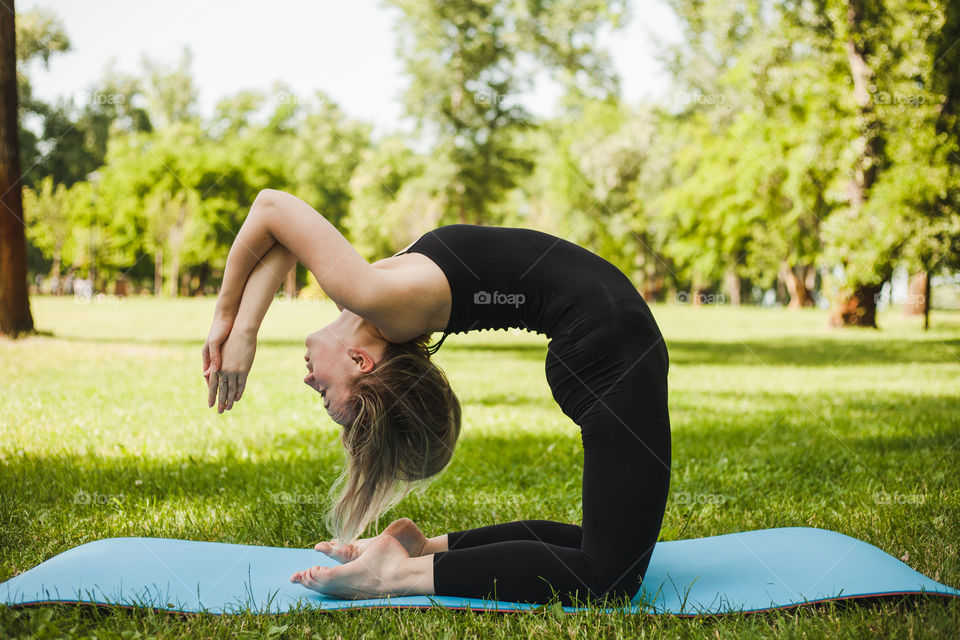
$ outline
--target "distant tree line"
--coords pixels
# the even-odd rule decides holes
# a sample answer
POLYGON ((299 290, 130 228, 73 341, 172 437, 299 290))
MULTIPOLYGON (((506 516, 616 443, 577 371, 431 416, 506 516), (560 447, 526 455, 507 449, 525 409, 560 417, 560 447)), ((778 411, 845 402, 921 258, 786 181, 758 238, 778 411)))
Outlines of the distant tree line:
MULTIPOLYGON (((629 274, 647 298, 757 302, 759 294, 774 287, 791 307, 809 306, 818 298, 831 300, 836 324, 876 326, 877 297, 898 267, 908 271, 927 311, 930 277, 960 270, 960 17, 956 3, 846 0, 780 1, 668 0, 683 26, 683 44, 659 46, 674 80, 669 100, 632 106, 622 100, 609 57, 597 43, 599 33, 623 23, 628 7, 621 1, 390 0, 401 11, 399 52, 411 81, 404 103, 418 125, 413 134, 373 137, 371 124, 350 117, 324 94, 299 95, 283 85, 241 91, 220 100, 211 118, 200 117, 188 50, 172 68, 145 58, 137 75, 108 69, 82 102, 35 100, 25 73, 18 73, 21 164, 30 276, 91 278, 97 291, 151 290, 158 296, 216 292, 228 250, 258 190, 269 187, 296 193, 340 227, 366 258, 384 258, 434 226, 456 222, 526 226, 561 235, 599 253, 629 274), (543 69, 565 88, 556 116, 535 119, 517 98, 543 69)), ((54 15, 38 11, 17 15, 17 58, 20 65, 69 49, 69 39, 54 15)), ((314 284, 301 266, 287 281, 288 293, 314 284)))

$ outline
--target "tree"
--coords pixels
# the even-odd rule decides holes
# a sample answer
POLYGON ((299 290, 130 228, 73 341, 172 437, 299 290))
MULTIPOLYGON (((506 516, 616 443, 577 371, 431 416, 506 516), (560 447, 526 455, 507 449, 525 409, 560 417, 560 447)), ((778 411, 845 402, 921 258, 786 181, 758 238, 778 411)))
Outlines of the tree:
POLYGON ((945 2, 932 20, 934 30, 925 40, 925 55, 934 62, 924 67, 930 71, 923 83, 930 86, 934 102, 918 114, 935 120, 933 127, 925 130, 935 132, 935 136, 927 136, 925 145, 907 145, 913 159, 943 168, 942 172, 914 171, 909 177, 921 176, 921 185, 914 181, 893 181, 902 186, 900 200, 916 204, 914 222, 906 240, 904 252, 908 267, 916 274, 910 281, 910 295, 904 309, 921 313, 924 317, 924 328, 928 330, 931 301, 931 278, 938 272, 960 269, 960 49, 955 45, 960 39, 960 6, 955 2, 945 2))
POLYGON ((9 5, 0 10, 0 334, 14 337, 32 331, 34 327, 27 289, 26 238, 20 181, 21 175, 18 120, 15 17, 14 1, 10 0, 9 5))
MULTIPOLYGON (((872 231, 866 207, 871 191, 887 164, 886 144, 883 122, 875 107, 872 88, 877 80, 877 61, 872 58, 874 50, 886 34, 881 25, 882 7, 862 0, 847 0, 832 7, 834 28, 842 40, 850 68, 856 117, 856 137, 853 141, 854 156, 846 191, 847 207, 838 214, 845 237, 833 236, 841 243, 865 240, 863 233, 872 231)), ((876 299, 884 283, 892 273, 891 257, 881 249, 870 265, 851 265, 850 260, 844 260, 846 283, 840 290, 831 321, 838 326, 855 326, 876 327, 876 299)))
POLYGON ((853 116, 849 121, 852 133, 850 177, 845 190, 847 205, 826 225, 828 260, 843 266, 846 281, 833 316, 835 324, 876 326, 876 302, 880 289, 898 263, 921 273, 954 264, 960 224, 956 206, 958 186, 957 160, 958 138, 950 112, 956 108, 957 56, 950 51, 957 39, 947 42, 948 35, 958 33, 956 9, 953 2, 930 3, 921 7, 907 0, 888 0, 880 5, 853 0, 829 3, 826 14, 844 47, 852 79, 853 116))
POLYGON ((833 39, 809 23, 805 13, 790 3, 673 0, 673 6, 687 34, 684 43, 668 49, 668 65, 676 81, 674 119, 678 141, 672 156, 671 179, 663 190, 646 194, 658 203, 659 214, 671 228, 664 250, 675 260, 680 274, 690 279, 694 289, 724 280, 732 302, 740 298, 743 279, 764 287, 781 279, 790 293, 790 307, 811 305, 810 280, 815 276, 814 265, 821 249, 820 226, 836 206, 829 192, 844 139, 835 121, 836 101, 830 78, 836 77, 837 62, 824 51, 833 39))
POLYGON ((518 143, 519 135, 532 126, 530 115, 519 103, 516 96, 531 85, 534 70, 520 62, 537 61, 548 69, 560 71, 571 90, 601 87, 611 91, 616 88, 605 56, 596 50, 595 35, 602 25, 618 23, 621 2, 594 0, 582 2, 515 0, 393 0, 389 3, 401 9, 399 54, 404 60, 412 81, 406 96, 407 111, 417 118, 419 132, 427 134, 434 156, 455 170, 439 198, 446 203, 448 217, 460 222, 493 222, 492 209, 534 168, 529 155, 518 143))
POLYGON ((62 183, 55 186, 51 176, 46 176, 40 183, 38 192, 26 187, 23 191, 24 208, 28 222, 27 234, 31 243, 54 261, 51 273, 57 284, 55 291, 56 295, 62 295, 62 280, 61 267, 64 250, 71 238, 72 231, 69 196, 67 187, 62 183))
POLYGON ((145 211, 147 219, 147 248, 154 253, 155 263, 155 274, 154 295, 159 298, 162 294, 162 280, 165 246, 170 248, 169 254, 171 259, 170 274, 170 297, 176 297, 178 292, 179 272, 179 258, 190 207, 183 192, 178 190, 175 194, 165 191, 156 191, 147 196, 145 211))
POLYGON ((683 44, 671 50, 671 68, 684 101, 673 117, 682 143, 673 157, 674 175, 659 202, 665 221, 674 225, 665 251, 693 281, 716 281, 722 273, 744 276, 762 285, 778 278, 790 292, 791 307, 807 304, 817 267, 837 280, 833 319, 838 325, 876 326, 876 298, 897 264, 919 271, 953 264, 957 245, 957 143, 955 120, 948 115, 957 94, 958 55, 953 48, 957 34, 955 3, 897 0, 869 3, 858 0, 763 0, 731 3, 718 0, 671 0, 688 36, 683 44))
MULTIPOLYGON (((39 8, 17 14, 15 27, 16 31, 17 88, 20 130, 21 166, 29 169, 20 181, 26 186, 34 186, 35 181, 49 173, 43 166, 43 159, 57 152, 51 148, 41 153, 40 138, 46 138, 55 146, 60 143, 56 138, 47 136, 57 126, 48 124, 47 120, 53 113, 54 117, 62 115, 62 107, 58 114, 56 109, 33 97, 31 84, 24 68, 36 59, 47 69, 53 54, 70 50, 70 41, 61 23, 53 13, 39 8), (32 118, 39 119, 42 132, 40 136, 24 124, 32 118)), ((60 135, 66 133, 68 140, 62 141, 65 147, 76 140, 66 131, 59 131, 60 135)), ((60 176, 55 176, 55 181, 63 181, 60 176)), ((8 11, 13 12, 12 6, 8 11)))
POLYGON ((198 118, 195 111, 198 94, 190 69, 192 54, 188 47, 184 47, 181 53, 181 58, 176 67, 171 68, 145 56, 141 59, 144 70, 144 93, 147 103, 147 111, 152 122, 159 128, 169 127, 176 123, 196 122, 198 118))
POLYGON ((400 136, 383 138, 375 147, 365 150, 350 180, 349 187, 352 197, 348 214, 344 220, 347 233, 356 249, 368 259, 378 259, 389 255, 413 241, 423 233, 436 225, 443 212, 443 204, 436 195, 442 193, 443 179, 435 179, 443 169, 442 165, 418 154, 413 150, 411 142, 400 136))
POLYGON ((655 155, 662 150, 659 146, 660 121, 656 113, 646 108, 632 109, 611 95, 607 99, 568 98, 565 113, 542 124, 527 143, 534 148, 535 172, 523 185, 528 194, 527 206, 507 220, 512 224, 521 224, 559 235, 593 250, 632 276, 648 297, 656 297, 666 274, 666 265, 653 249, 660 241, 657 222, 651 214, 650 200, 644 194, 656 191, 655 155))

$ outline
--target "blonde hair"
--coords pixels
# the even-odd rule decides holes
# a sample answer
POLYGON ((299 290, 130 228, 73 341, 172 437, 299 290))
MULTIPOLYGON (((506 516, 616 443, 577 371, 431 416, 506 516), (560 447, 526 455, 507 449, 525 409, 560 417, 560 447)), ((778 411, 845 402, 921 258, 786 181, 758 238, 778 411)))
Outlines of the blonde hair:
POLYGON ((331 494, 338 496, 326 515, 326 525, 340 544, 348 544, 362 535, 368 524, 408 495, 421 481, 434 478, 450 461, 460 432, 461 406, 444 373, 431 359, 431 352, 427 347, 428 336, 424 335, 404 344, 387 343, 381 359, 369 373, 356 375, 351 382, 351 420, 343 429, 340 440, 346 451, 346 463, 343 471, 331 488, 331 494))

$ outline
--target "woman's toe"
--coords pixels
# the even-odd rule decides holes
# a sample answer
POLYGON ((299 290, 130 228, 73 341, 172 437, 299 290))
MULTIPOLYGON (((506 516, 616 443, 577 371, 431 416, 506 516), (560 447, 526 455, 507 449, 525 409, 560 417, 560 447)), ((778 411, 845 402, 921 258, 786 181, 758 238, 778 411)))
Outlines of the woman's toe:
POLYGON ((315 581, 328 580, 334 576, 333 570, 336 568, 332 567, 315 566, 308 570, 309 578, 315 581))

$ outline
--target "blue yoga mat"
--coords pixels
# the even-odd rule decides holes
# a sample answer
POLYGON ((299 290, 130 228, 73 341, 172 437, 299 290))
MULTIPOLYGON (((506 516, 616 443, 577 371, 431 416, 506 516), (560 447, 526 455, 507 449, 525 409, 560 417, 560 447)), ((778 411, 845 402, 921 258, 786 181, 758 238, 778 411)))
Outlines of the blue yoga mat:
MULTIPOLYGON (((443 607, 481 610, 524 611, 539 605, 446 596, 417 596, 356 600, 334 600, 288 581, 294 572, 316 565, 338 565, 335 560, 312 549, 283 548, 151 538, 111 538, 85 544, 58 555, 0 585, 0 600, 12 606, 56 602, 140 606, 179 612, 229 613, 247 610, 261 613, 290 611, 297 608, 340 609, 362 607, 443 607)), ((960 597, 960 590, 938 583, 868 543, 831 531, 804 527, 766 529, 694 539, 660 542, 655 548, 644 583, 631 606, 632 612, 689 615, 760 611, 826 600, 919 593, 960 597)))

